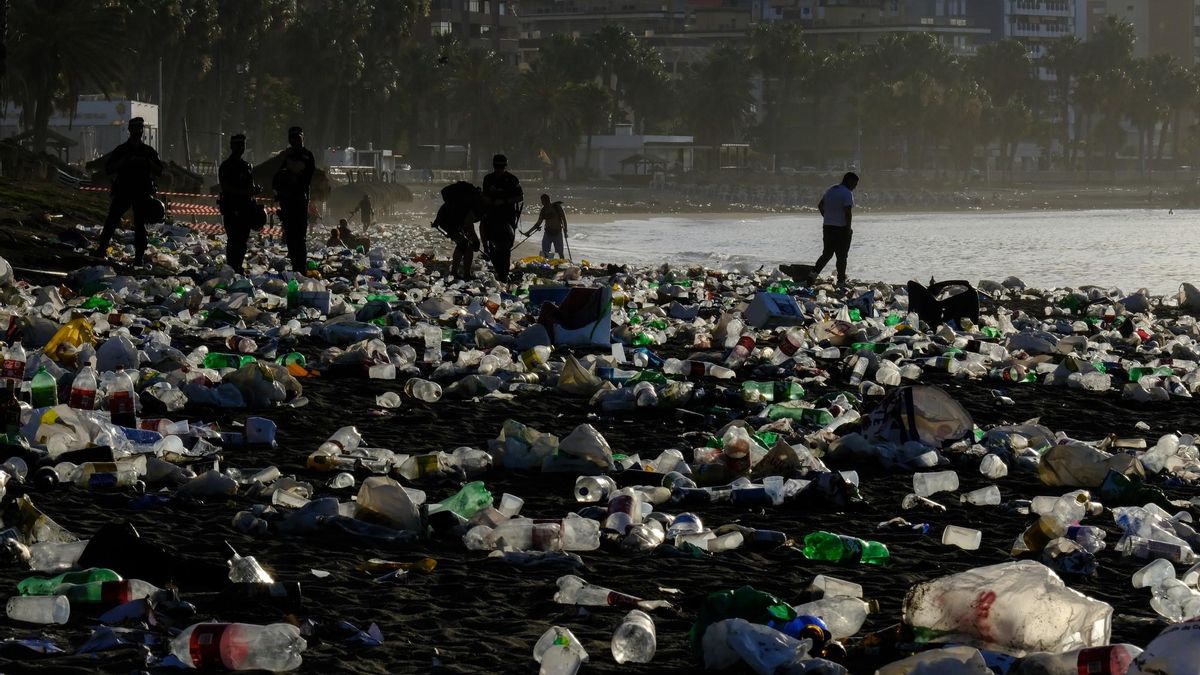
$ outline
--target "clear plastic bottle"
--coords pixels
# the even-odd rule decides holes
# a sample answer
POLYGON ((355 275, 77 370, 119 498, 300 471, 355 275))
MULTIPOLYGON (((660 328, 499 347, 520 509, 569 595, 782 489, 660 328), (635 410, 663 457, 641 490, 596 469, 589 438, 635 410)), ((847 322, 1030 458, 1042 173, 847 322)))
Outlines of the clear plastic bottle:
POLYGON ((20 341, 17 341, 5 351, 2 368, 0 374, 3 378, 14 380, 19 384, 24 379, 25 369, 27 361, 27 354, 20 341))
POLYGON ((656 651, 656 630, 653 620, 645 613, 639 610, 631 610, 614 632, 611 642, 611 649, 614 659, 619 663, 650 663, 656 651))
POLYGON ((133 379, 123 366, 118 366, 114 376, 108 385, 108 407, 112 424, 128 428, 136 428, 136 397, 135 384, 133 379))
POLYGON ((72 382, 68 403, 71 408, 90 411, 95 409, 95 402, 98 385, 94 370, 89 366, 84 366, 78 372, 72 382))
POLYGON ((65 624, 69 619, 71 606, 68 599, 60 595, 48 595, 46 596, 14 596, 7 601, 6 608, 6 613, 9 619, 26 623, 45 624, 65 624))
POLYGON ((615 481, 607 475, 599 475, 595 476, 580 476, 577 480, 575 486, 575 497, 577 502, 589 503, 602 502, 606 501, 617 489, 615 481))
POLYGON ((287 671, 297 669, 302 664, 302 652, 308 647, 296 626, 284 623, 261 625, 238 623, 203 623, 190 626, 171 642, 172 654, 189 668, 208 669, 287 671))
POLYGON ((1124 675, 1130 667, 1133 661, 1143 651, 1138 647, 1127 644, 1116 644, 1058 653, 1036 652, 1023 657, 1011 672, 1014 675, 1124 675))
POLYGON ((79 584, 64 583, 54 590, 54 594, 65 596, 74 605, 91 605, 109 607, 140 599, 154 597, 163 592, 160 588, 139 579, 127 579, 118 581, 96 581, 79 584))

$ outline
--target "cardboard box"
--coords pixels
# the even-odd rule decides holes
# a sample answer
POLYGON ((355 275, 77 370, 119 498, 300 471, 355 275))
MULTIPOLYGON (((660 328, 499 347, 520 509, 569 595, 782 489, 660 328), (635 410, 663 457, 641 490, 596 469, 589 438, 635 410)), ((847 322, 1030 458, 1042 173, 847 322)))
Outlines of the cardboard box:
POLYGON ((749 307, 745 313, 747 323, 759 329, 786 326, 800 325, 805 319, 803 312, 793 297, 783 294, 760 292, 755 295, 749 307))

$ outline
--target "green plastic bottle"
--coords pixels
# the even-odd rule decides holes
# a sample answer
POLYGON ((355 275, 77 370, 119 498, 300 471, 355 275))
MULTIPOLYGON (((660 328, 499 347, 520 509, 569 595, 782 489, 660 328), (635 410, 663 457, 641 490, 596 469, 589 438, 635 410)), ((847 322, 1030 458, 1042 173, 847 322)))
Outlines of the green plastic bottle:
POLYGON ((889 327, 893 327, 901 323, 902 319, 898 314, 893 313, 889 313, 885 319, 885 325, 889 327))
POLYGON ((776 401, 793 401, 803 399, 806 393, 805 389, 799 382, 793 381, 776 381, 774 396, 776 401))
POLYGON ((776 404, 768 408, 768 417, 772 420, 787 418, 806 424, 818 426, 824 426, 833 422, 834 418, 831 412, 825 409, 794 406, 780 404, 776 404))
POLYGON ((277 363, 284 366, 288 366, 294 364, 302 367, 306 367, 306 359, 304 355, 298 352, 292 352, 277 358, 277 363))
POLYGON ((91 605, 113 607, 130 601, 154 596, 160 589, 144 581, 133 579, 128 580, 96 581, 80 584, 61 584, 52 594, 66 596, 73 605, 91 605))
POLYGON ((31 404, 34 408, 51 407, 58 404, 58 389, 57 382, 53 376, 48 373, 45 366, 41 366, 31 381, 31 404))
POLYGON ((465 519, 471 518, 477 511, 492 504, 493 498, 482 481, 475 481, 467 484, 456 494, 431 506, 429 510, 431 514, 446 510, 451 511, 465 519))
POLYGON ((250 355, 241 355, 211 352, 205 356, 204 363, 204 367, 216 370, 227 368, 232 368, 237 369, 250 363, 254 363, 256 359, 250 355))
POLYGON ((82 304, 82 308, 99 310, 105 312, 110 311, 114 306, 112 302, 100 296, 93 296, 82 304))
POLYGON ((804 537, 804 554, 808 559, 835 562, 860 562, 868 564, 881 565, 886 564, 890 559, 890 554, 886 546, 880 542, 865 540, 818 530, 804 537))
POLYGON ((29 577, 16 584, 20 595, 52 595, 62 584, 85 584, 93 582, 116 581, 121 581, 122 577, 113 570, 105 568, 90 568, 78 571, 67 572, 51 578, 29 577))
POLYGON ((286 295, 287 309, 292 310, 298 309, 300 303, 299 288, 299 284, 294 278, 288 282, 286 295))
POLYGON ((653 338, 649 333, 644 332, 636 334, 631 343, 635 346, 648 346, 656 344, 653 338))
POLYGON ((849 313, 850 319, 855 322, 861 321, 862 319, 861 311, 856 308, 850 308, 849 313))
POLYGON ((775 399, 775 382, 745 381, 742 385, 743 398, 748 401, 761 400, 772 403, 775 399))

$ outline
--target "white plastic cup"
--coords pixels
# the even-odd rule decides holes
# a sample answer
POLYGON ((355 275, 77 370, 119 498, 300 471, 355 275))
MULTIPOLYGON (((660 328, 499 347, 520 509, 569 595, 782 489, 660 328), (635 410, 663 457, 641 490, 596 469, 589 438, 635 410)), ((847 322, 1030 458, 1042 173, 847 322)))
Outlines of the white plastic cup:
POLYGON ((405 384, 404 390, 406 395, 415 399, 430 403, 438 401, 442 395, 442 387, 436 383, 426 380, 418 378, 411 378, 405 384))
POLYGON ((859 598, 863 598, 863 589, 861 585, 840 579, 819 574, 813 580, 811 586, 813 590, 820 591, 823 597, 845 596, 859 598))
POLYGON ((918 473, 914 474, 913 481, 914 493, 919 496, 926 497, 941 492, 958 490, 959 480, 955 471, 945 471, 918 473))
POLYGON ((57 595, 51 596, 15 596, 9 599, 6 606, 6 612, 9 619, 26 623, 43 624, 65 624, 70 618, 70 602, 65 596, 57 595))
POLYGON ((982 533, 978 530, 952 525, 947 525, 943 531, 942 540, 942 544, 954 546, 964 550, 977 550, 981 544, 982 533))
POLYGON ((971 504, 979 506, 992 505, 999 505, 1001 502, 1001 494, 999 489, 995 484, 963 494, 960 501, 965 504, 971 504))
POLYGON ((508 518, 512 518, 518 515, 524 503, 523 499, 515 495, 504 493, 501 497, 497 510, 508 518))

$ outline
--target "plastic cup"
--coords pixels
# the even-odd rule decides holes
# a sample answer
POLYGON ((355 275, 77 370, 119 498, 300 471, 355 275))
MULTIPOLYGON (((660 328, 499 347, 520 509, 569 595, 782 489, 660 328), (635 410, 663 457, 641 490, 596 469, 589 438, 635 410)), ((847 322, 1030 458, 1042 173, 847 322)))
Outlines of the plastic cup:
POLYGON ((404 388, 405 394, 411 398, 430 403, 438 401, 442 395, 442 387, 436 383, 426 380, 418 378, 412 378, 407 381, 404 388))
POLYGON ((951 525, 947 525, 943 532, 942 539, 942 544, 955 546, 964 550, 977 550, 981 544, 982 533, 978 530, 951 525))
POLYGON ((505 492, 502 496, 497 510, 509 518, 515 517, 520 511, 524 503, 523 499, 514 495, 505 492))
POLYGON ((56 595, 52 596, 16 596, 9 599, 6 606, 6 612, 9 619, 26 623, 43 624, 65 624, 70 616, 70 603, 65 596, 56 595))

